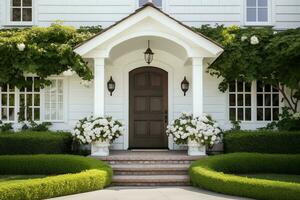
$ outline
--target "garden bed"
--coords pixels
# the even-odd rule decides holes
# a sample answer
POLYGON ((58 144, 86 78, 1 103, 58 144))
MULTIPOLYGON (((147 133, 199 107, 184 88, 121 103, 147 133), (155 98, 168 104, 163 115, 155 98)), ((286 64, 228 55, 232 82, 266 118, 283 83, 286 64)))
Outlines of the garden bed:
POLYGON ((189 170, 190 177, 193 185, 217 192, 226 194, 246 197, 264 200, 287 200, 285 199, 294 200, 299 199, 300 193, 300 185, 299 183, 284 181, 279 179, 275 180, 270 180, 259 178, 251 178, 240 176, 234 174, 266 174, 264 173, 283 175, 300 175, 300 155, 274 154, 241 153, 233 153, 224 155, 214 156, 202 159, 192 164, 189 170))
POLYGON ((21 156, 0 156, 0 179, 2 176, 2 181, 0 180, 0 199, 10 200, 26 200, 43 199, 91 191, 103 188, 111 183, 112 173, 112 168, 103 162, 90 158, 68 155, 25 155, 21 156))

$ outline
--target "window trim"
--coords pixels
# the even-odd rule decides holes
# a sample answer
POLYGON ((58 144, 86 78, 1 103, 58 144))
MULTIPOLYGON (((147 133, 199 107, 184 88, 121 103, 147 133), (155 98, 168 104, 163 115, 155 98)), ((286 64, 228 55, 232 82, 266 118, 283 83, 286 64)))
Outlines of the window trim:
POLYGON ((243 3, 245 5, 241 6, 243 7, 243 12, 241 13, 245 13, 243 15, 244 21, 244 25, 247 26, 273 26, 274 20, 274 7, 275 3, 274 0, 267 0, 268 2, 268 21, 264 22, 254 21, 256 22, 248 22, 247 19, 247 0, 244 0, 243 3))
MULTIPOLYGON (((252 123, 259 124, 264 124, 272 122, 272 120, 257 120, 257 92, 256 87, 257 81, 252 81, 251 86, 251 120, 247 121, 248 120, 239 120, 244 124, 254 124, 252 123)), ((230 110, 229 112, 230 107, 229 96, 232 92, 230 93, 228 88, 227 92, 226 103, 227 101, 226 110, 226 118, 230 123, 230 110)), ((282 113, 282 108, 286 105, 281 100, 283 97, 280 91, 279 94, 279 113, 282 113)))
POLYGON ((3 26, 34 26, 37 13, 36 15, 36 11, 37 5, 36 7, 37 2, 36 0, 32 0, 32 21, 11 21, 11 0, 6 0, 6 13, 5 11, 6 19, 6 24, 3 26))

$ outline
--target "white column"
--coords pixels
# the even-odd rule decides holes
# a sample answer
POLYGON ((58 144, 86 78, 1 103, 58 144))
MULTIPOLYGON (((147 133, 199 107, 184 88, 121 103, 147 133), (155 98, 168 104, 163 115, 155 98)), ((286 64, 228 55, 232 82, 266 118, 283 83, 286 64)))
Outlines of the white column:
POLYGON ((94 61, 94 116, 99 117, 104 116, 104 105, 105 87, 105 58, 95 58, 94 61))
POLYGON ((203 59, 202 57, 192 58, 192 81, 193 99, 193 113, 194 117, 202 116, 203 112, 203 59))

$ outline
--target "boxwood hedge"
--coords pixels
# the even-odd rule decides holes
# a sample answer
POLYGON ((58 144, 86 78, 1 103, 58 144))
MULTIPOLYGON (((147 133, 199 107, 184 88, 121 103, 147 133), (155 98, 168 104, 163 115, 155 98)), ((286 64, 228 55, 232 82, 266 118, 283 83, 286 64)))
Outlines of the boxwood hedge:
POLYGON ((231 132, 227 132, 224 136, 224 150, 226 153, 241 152, 250 152, 265 153, 300 154, 300 132, 276 131, 233 131, 231 132))
POLYGON ((0 185, 0 200, 30 200, 43 199, 60 196, 84 192, 101 189, 110 184, 112 175, 112 171, 111 167, 101 161, 89 158, 79 156, 67 155, 21 155, 16 156, 0 156, 0 174, 8 174, 19 175, 30 174, 34 175, 37 174, 50 175, 46 178, 42 178, 14 181, 15 182, 0 185))
POLYGON ((12 132, 8 132, 0 133, 0 155, 26 154, 63 154, 71 152, 72 140, 70 133, 60 132, 39 132, 25 131, 23 132, 14 133, 12 132))
POLYGON ((214 156, 202 159, 193 163, 190 168, 189 172, 193 185, 217 192, 233 195, 247 197, 262 200, 298 200, 300 195, 300 184, 298 183, 275 181, 243 177, 234 174, 268 173, 291 174, 300 174, 300 155, 274 154, 241 153, 232 153, 234 154, 229 154, 214 156))

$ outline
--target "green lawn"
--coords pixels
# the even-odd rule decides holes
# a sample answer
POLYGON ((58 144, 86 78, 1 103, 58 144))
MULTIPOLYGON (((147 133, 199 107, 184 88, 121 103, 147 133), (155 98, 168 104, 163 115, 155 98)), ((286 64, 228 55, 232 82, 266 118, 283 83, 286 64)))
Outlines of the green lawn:
POLYGON ((268 174, 262 173, 264 174, 238 174, 241 176, 252 178, 262 179, 271 180, 275 180, 287 182, 291 182, 300 183, 300 175, 281 174, 268 174))
POLYGON ((47 177, 44 175, 0 175, 0 187, 3 184, 7 184, 12 183, 19 182, 23 180, 31 179, 42 178, 47 177))

